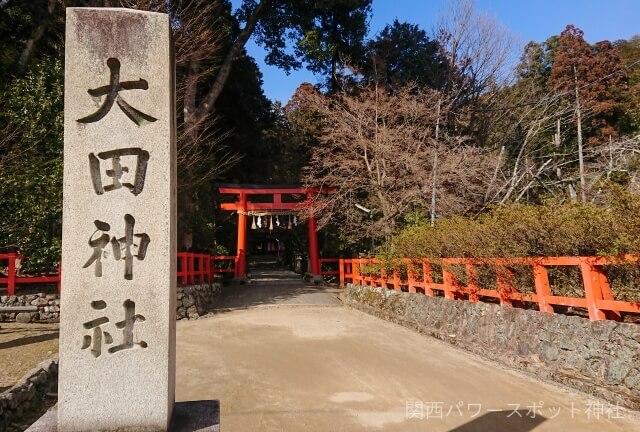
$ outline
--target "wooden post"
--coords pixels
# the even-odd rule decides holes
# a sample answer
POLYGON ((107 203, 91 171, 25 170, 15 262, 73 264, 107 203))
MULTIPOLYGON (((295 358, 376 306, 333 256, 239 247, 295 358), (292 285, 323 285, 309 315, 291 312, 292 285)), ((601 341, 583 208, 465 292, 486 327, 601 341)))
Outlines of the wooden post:
POLYGON ((502 306, 511 307, 513 306, 512 300, 508 296, 514 291, 511 278, 511 272, 504 266, 500 265, 496 265, 496 277, 497 291, 499 295, 500 303, 502 306))
POLYGON ((58 280, 56 286, 57 293, 60 294, 61 292, 61 285, 62 271, 62 267, 60 262, 58 265, 58 280))
POLYGON ((401 291, 400 281, 399 272, 397 268, 394 268, 393 271, 393 278, 394 290, 399 292, 400 291, 401 291))
POLYGON ((602 271, 594 265, 584 260, 580 265, 583 281, 585 294, 590 320, 604 320, 606 319, 621 320, 621 313, 612 311, 606 311, 599 308, 598 303, 601 300, 614 300, 606 277, 602 271))
POLYGON ((188 265, 188 283, 190 284, 194 284, 195 282, 195 271, 194 267, 195 255, 194 253, 188 253, 188 257, 187 261, 188 265))
POLYGON ((186 253, 181 253, 180 257, 181 261, 181 285, 187 285, 188 281, 187 275, 188 275, 187 253, 185 252, 186 253))
POLYGON ((353 284, 356 285, 362 285, 363 283, 361 277, 360 269, 360 265, 361 259, 360 258, 356 258, 352 260, 352 276, 353 284))
POLYGON ((552 295, 549 282, 547 270, 543 265, 536 263, 532 265, 534 274, 535 286, 540 311, 543 312, 553 313, 554 311, 553 307, 548 302, 548 298, 552 295))
POLYGON ((247 194, 241 193, 239 198, 238 213, 237 251, 236 258, 235 277, 241 279, 246 277, 246 240, 247 218, 246 212, 247 202, 247 194))
POLYGON ((8 257, 8 282, 7 295, 11 296, 15 295, 16 269, 16 263, 17 253, 13 252, 9 252, 8 257))
POLYGON ((480 299, 478 293, 478 289, 477 272, 475 267, 472 263, 468 263, 465 265, 467 274, 467 286, 469 298, 469 302, 479 302, 480 299))
POLYGON ((315 277, 320 277, 320 267, 318 246, 317 233, 317 223, 316 218, 312 216, 308 220, 309 253, 310 273, 315 277))
MULTIPOLYGON (((308 218, 308 224, 309 264, 309 271, 313 276, 314 282, 318 282, 322 280, 320 263, 319 258, 319 251, 317 233, 317 222, 316 217, 312 216, 308 218)), ((313 198, 313 192, 307 192, 306 198, 308 202, 311 202, 313 198)))
POLYGON ((432 296, 434 295, 432 288, 427 285, 434 283, 433 282, 432 269, 430 263, 427 259, 422 260, 423 275, 423 279, 424 289, 425 295, 432 296))
POLYGON ((455 300, 457 296, 456 295, 457 288, 456 287, 455 275, 453 273, 446 269, 446 264, 447 264, 445 259, 443 259, 442 266, 443 279, 444 289, 444 297, 451 300, 455 300))
POLYGON ((405 260, 405 261, 407 268, 407 276, 408 292, 412 293, 416 293, 415 276, 414 277, 413 265, 413 261, 410 259, 405 260))

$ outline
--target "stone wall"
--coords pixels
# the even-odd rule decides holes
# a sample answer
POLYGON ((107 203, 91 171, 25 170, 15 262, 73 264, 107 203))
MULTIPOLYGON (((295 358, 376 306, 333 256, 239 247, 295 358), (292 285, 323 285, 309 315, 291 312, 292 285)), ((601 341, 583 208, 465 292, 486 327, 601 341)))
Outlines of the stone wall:
MULTIPOLYGON (((38 322, 59 322, 60 304, 60 298, 58 294, 48 294, 41 293, 11 296, 0 296, 0 306, 34 306, 38 307, 38 312, 0 313, 0 322, 6 322, 15 321, 23 323, 38 322)), ((207 313, 214 304, 216 297, 220 294, 222 285, 220 282, 177 287, 176 319, 194 319, 207 313)))
POLYGON ((58 358, 53 358, 40 363, 37 367, 28 372, 16 385, 0 394, 0 432, 8 432, 24 430, 23 423, 28 424, 35 419, 26 417, 32 416, 47 408, 55 398, 54 394, 57 393, 58 369, 58 358))
POLYGON ((9 306, 13 307, 20 306, 36 306, 39 310, 36 312, 6 313, 0 313, 0 322, 15 321, 23 323, 36 322, 59 322, 60 303, 59 294, 48 294, 40 293, 38 294, 32 294, 9 296, 0 296, 0 306, 9 306))
POLYGON ((177 289, 177 307, 176 316, 177 320, 186 319, 195 319, 207 313, 213 306, 216 298, 221 292, 222 285, 217 282, 186 286, 179 286, 177 289))
POLYGON ((448 300, 441 297, 432 297, 377 288, 360 287, 350 285, 341 296, 346 305, 413 329, 509 367, 533 374, 539 378, 554 381, 635 410, 640 410, 640 325, 620 323, 612 321, 590 321, 585 318, 505 307, 493 304, 448 300))

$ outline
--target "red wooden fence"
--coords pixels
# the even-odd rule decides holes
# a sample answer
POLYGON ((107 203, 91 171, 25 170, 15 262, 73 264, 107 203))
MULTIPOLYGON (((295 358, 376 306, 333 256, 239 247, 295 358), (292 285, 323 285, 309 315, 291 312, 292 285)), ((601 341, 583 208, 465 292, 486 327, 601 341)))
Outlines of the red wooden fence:
MULTIPOLYGON (((640 264, 640 256, 629 255, 621 257, 563 257, 471 259, 467 258, 444 258, 438 261, 441 283, 434 282, 435 261, 427 259, 400 259, 407 270, 404 278, 396 268, 387 273, 379 260, 373 259, 350 259, 326 258, 320 259, 322 275, 337 275, 342 286, 349 282, 358 285, 388 288, 398 291, 405 290, 412 293, 421 292, 429 296, 441 295, 450 300, 465 300, 476 302, 491 298, 498 299, 503 306, 519 306, 527 302, 537 304, 540 311, 554 313, 553 305, 577 307, 587 309, 591 320, 621 319, 621 312, 640 313, 640 302, 619 301, 614 298, 602 266, 626 264, 640 264), (551 291, 547 266, 577 266, 581 272, 584 297, 555 296, 551 291), (533 274, 535 293, 522 293, 514 287, 509 266, 529 266, 533 274), (485 288, 478 285, 477 272, 479 266, 493 266, 496 274, 496 288, 485 288), (467 282, 464 286, 450 269, 455 265, 464 266, 467 282), (374 266, 379 269, 379 275, 366 274, 365 266, 374 266)), ((182 285, 212 282, 215 274, 233 273, 237 258, 233 256, 215 256, 199 253, 179 252, 177 278, 182 285)), ((16 260, 25 258, 16 252, 0 254, 0 261, 7 261, 8 277, 0 277, 0 285, 7 284, 7 295, 15 295, 15 285, 41 283, 56 284, 60 293, 60 275, 36 276, 16 276, 16 260)))
POLYGON ((212 282, 215 274, 228 273, 234 273, 236 260, 236 256, 216 256, 200 253, 178 252, 178 270, 177 274, 179 282, 183 285, 198 283, 212 282))
MULTIPOLYGON (((214 256, 206 254, 183 252, 178 252, 178 267, 177 276, 180 283, 184 285, 188 284, 209 282, 213 280, 215 274, 228 273, 233 273, 236 259, 236 256, 214 256)), ((60 291, 60 284, 61 280, 60 273, 44 276, 17 276, 16 269, 17 260, 24 260, 23 256, 14 252, 0 254, 0 261, 6 261, 7 273, 7 277, 0 277, 0 285, 7 285, 7 295, 15 295, 16 285, 21 284, 38 284, 42 283, 51 284, 56 284, 58 294, 60 291)))
POLYGON ((17 260, 23 260, 24 256, 14 252, 7 253, 0 253, 0 261, 7 261, 7 277, 0 277, 0 285, 7 284, 7 295, 15 295, 15 288, 17 284, 35 284, 39 283, 56 284, 58 293, 60 290, 60 273, 44 276, 18 276, 16 273, 17 260))
POLYGON ((340 283, 343 287, 348 282, 359 285, 388 288, 392 287, 397 291, 406 290, 413 293, 420 291, 426 295, 433 296, 439 294, 450 300, 464 299, 473 302, 482 301, 487 298, 497 298, 503 306, 519 306, 524 302, 537 303, 539 311, 553 313, 553 305, 577 307, 587 309, 590 320, 621 320, 621 312, 640 313, 640 302, 631 302, 619 301, 614 298, 602 265, 640 264, 640 256, 627 255, 619 258, 599 257, 562 257, 478 259, 444 258, 438 261, 441 272, 440 283, 434 283, 432 261, 427 259, 409 259, 399 260, 407 267, 406 278, 402 278, 399 271, 395 269, 387 273, 379 260, 371 259, 340 259, 339 265, 340 283), (555 296, 551 291, 547 266, 575 266, 580 269, 584 291, 584 297, 555 296), (522 293, 513 286, 511 273, 508 266, 529 266, 533 274, 535 289, 535 294, 522 293), (483 288, 478 285, 477 272, 478 266, 494 266, 496 277, 496 289, 483 288), (451 270, 451 266, 464 266, 467 280, 466 287, 462 284, 451 270), (380 269, 379 275, 366 274, 365 267, 373 265, 380 269))

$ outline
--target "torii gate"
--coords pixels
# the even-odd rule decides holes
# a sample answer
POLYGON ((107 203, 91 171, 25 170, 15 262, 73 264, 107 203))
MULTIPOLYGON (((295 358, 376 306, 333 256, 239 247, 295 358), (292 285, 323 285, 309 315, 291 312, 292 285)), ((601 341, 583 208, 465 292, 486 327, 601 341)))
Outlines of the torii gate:
MULTIPOLYGON (((239 196, 237 201, 232 203, 221 203, 220 208, 224 210, 236 211, 238 215, 237 250, 235 268, 235 277, 239 279, 245 279, 247 267, 246 260, 247 234, 247 216, 250 212, 299 210, 308 206, 308 203, 322 190, 318 188, 307 188, 300 186, 236 185, 224 184, 219 186, 218 190, 220 194, 231 194, 239 196), (302 202, 283 202, 282 195, 303 195, 307 198, 302 202), (252 195, 271 195, 271 202, 253 202, 248 198, 252 195)), ((321 279, 317 234, 317 222, 315 217, 311 216, 307 220, 308 225, 309 255, 310 270, 315 280, 321 279)))

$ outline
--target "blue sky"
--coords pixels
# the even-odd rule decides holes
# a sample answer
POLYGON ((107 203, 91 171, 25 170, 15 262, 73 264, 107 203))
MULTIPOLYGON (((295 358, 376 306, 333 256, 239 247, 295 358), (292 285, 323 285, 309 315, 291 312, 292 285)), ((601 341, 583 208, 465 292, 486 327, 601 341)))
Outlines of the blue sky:
MULTIPOLYGON (((555 34, 559 34, 567 24, 573 24, 584 31, 586 40, 592 43, 606 39, 613 41, 617 39, 627 39, 636 34, 640 34, 640 0, 475 0, 479 10, 493 15, 518 37, 523 44, 532 40, 540 42, 555 34)), ((447 0, 373 0, 373 15, 370 22, 371 38, 395 18, 418 25, 429 33, 435 27, 440 11, 446 10, 447 0)), ((319 80, 304 69, 287 75, 277 68, 264 64, 264 51, 251 40, 247 45, 248 53, 255 58, 263 75, 265 94, 271 99, 286 103, 300 83, 307 81, 315 84, 319 80)))

